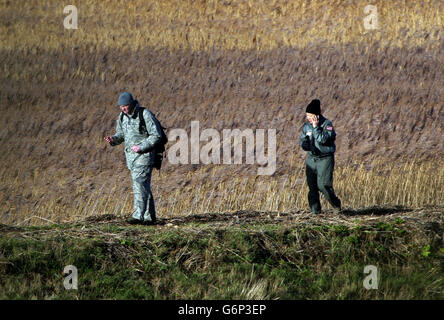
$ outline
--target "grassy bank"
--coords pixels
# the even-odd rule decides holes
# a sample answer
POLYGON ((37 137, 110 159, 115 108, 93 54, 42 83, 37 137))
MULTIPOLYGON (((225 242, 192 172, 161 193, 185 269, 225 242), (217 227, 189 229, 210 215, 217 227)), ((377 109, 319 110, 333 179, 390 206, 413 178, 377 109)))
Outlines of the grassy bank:
POLYGON ((360 217, 350 218, 347 223, 272 223, 268 221, 217 227, 213 224, 191 219, 183 225, 166 224, 159 226, 127 226, 117 220, 99 223, 91 221, 74 224, 19 228, 1 226, 0 251, 0 299, 237 299, 443 299, 444 271, 443 257, 442 224, 417 222, 399 216, 382 220, 374 218, 364 223, 360 217), (378 290, 366 290, 363 286, 365 265, 376 265, 379 273, 378 290), (78 290, 65 290, 63 270, 66 265, 75 265, 78 270, 78 290))

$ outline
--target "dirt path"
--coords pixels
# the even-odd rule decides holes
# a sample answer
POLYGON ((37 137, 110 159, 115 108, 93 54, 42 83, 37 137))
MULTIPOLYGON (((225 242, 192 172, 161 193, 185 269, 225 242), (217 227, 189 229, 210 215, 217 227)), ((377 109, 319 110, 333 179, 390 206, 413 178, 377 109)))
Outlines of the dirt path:
MULTIPOLYGON (((416 224, 429 224, 431 223, 444 224, 444 207, 429 207, 413 209, 400 207, 382 207, 367 208, 355 210, 345 210, 340 213, 335 213, 329 209, 324 214, 315 215, 306 210, 301 210, 287 213, 269 212, 247 211, 238 211, 231 213, 212 213, 193 215, 178 217, 175 216, 171 217, 160 218, 158 222, 158 226, 177 226, 195 223, 210 224, 216 226, 225 226, 260 223, 264 224, 275 223, 297 223, 318 225, 323 224, 333 224, 337 225, 341 224, 347 226, 359 224, 361 225, 372 224, 376 222, 381 222, 386 223, 401 218, 407 223, 416 224)), ((88 217, 84 222, 110 223, 125 224, 124 218, 111 215, 88 217)))
POLYGON ((402 224, 403 228, 413 232, 426 233, 432 232, 436 236, 441 236, 444 246, 444 206, 411 209, 402 207, 368 208, 353 210, 346 210, 340 214, 329 211, 319 215, 314 215, 305 210, 285 213, 270 212, 240 211, 232 213, 213 213, 175 217, 160 217, 156 226, 133 226, 125 222, 125 217, 110 215, 92 216, 83 221, 53 226, 33 227, 19 227, 0 225, 0 235, 13 233, 23 238, 43 239, 47 236, 54 236, 54 234, 61 234, 75 238, 87 238, 98 237, 107 239, 111 241, 130 238, 140 239, 150 234, 149 230, 154 230, 176 228, 184 228, 190 231, 202 232, 202 227, 214 229, 224 229, 236 227, 244 227, 250 225, 267 225, 272 224, 301 226, 342 225, 348 227, 360 227, 367 230, 380 230, 381 224, 402 224))

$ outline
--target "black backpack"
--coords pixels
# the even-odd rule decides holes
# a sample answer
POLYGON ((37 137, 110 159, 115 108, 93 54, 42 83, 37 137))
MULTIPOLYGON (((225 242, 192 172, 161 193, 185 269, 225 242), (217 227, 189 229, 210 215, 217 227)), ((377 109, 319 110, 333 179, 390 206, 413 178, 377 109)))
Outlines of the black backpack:
MULTIPOLYGON (((155 148, 155 155, 153 167, 159 170, 161 169, 162 162, 164 157, 165 147, 168 141, 167 137, 164 130, 167 129, 162 126, 160 122, 154 114, 152 113, 154 120, 161 130, 161 138, 159 144, 155 148)), ((143 112, 145 108, 138 106, 138 112, 133 114, 132 117, 134 120, 138 115, 139 119, 139 130, 140 134, 148 134, 145 121, 143 116, 143 112)), ((124 114, 122 112, 120 120, 122 122, 124 114)))

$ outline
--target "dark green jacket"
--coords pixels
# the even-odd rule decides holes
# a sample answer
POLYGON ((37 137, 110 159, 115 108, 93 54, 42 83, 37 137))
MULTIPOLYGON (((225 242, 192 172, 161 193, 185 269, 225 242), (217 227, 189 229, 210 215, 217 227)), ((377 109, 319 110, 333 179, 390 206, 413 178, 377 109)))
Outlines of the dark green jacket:
POLYGON ((307 122, 303 125, 302 132, 300 139, 301 146, 303 150, 308 151, 309 155, 313 156, 320 157, 326 156, 334 154, 336 147, 334 142, 336 137, 336 134, 331 121, 320 115, 318 126, 315 129, 310 122, 307 122))

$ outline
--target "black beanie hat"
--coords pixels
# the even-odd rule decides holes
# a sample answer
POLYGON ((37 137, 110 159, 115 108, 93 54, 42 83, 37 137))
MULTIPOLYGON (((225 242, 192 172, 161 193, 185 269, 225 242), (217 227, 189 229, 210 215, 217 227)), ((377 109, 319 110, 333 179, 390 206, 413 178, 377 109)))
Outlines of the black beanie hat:
POLYGON ((308 105, 305 112, 317 115, 321 115, 320 100, 316 99, 313 99, 308 105))

